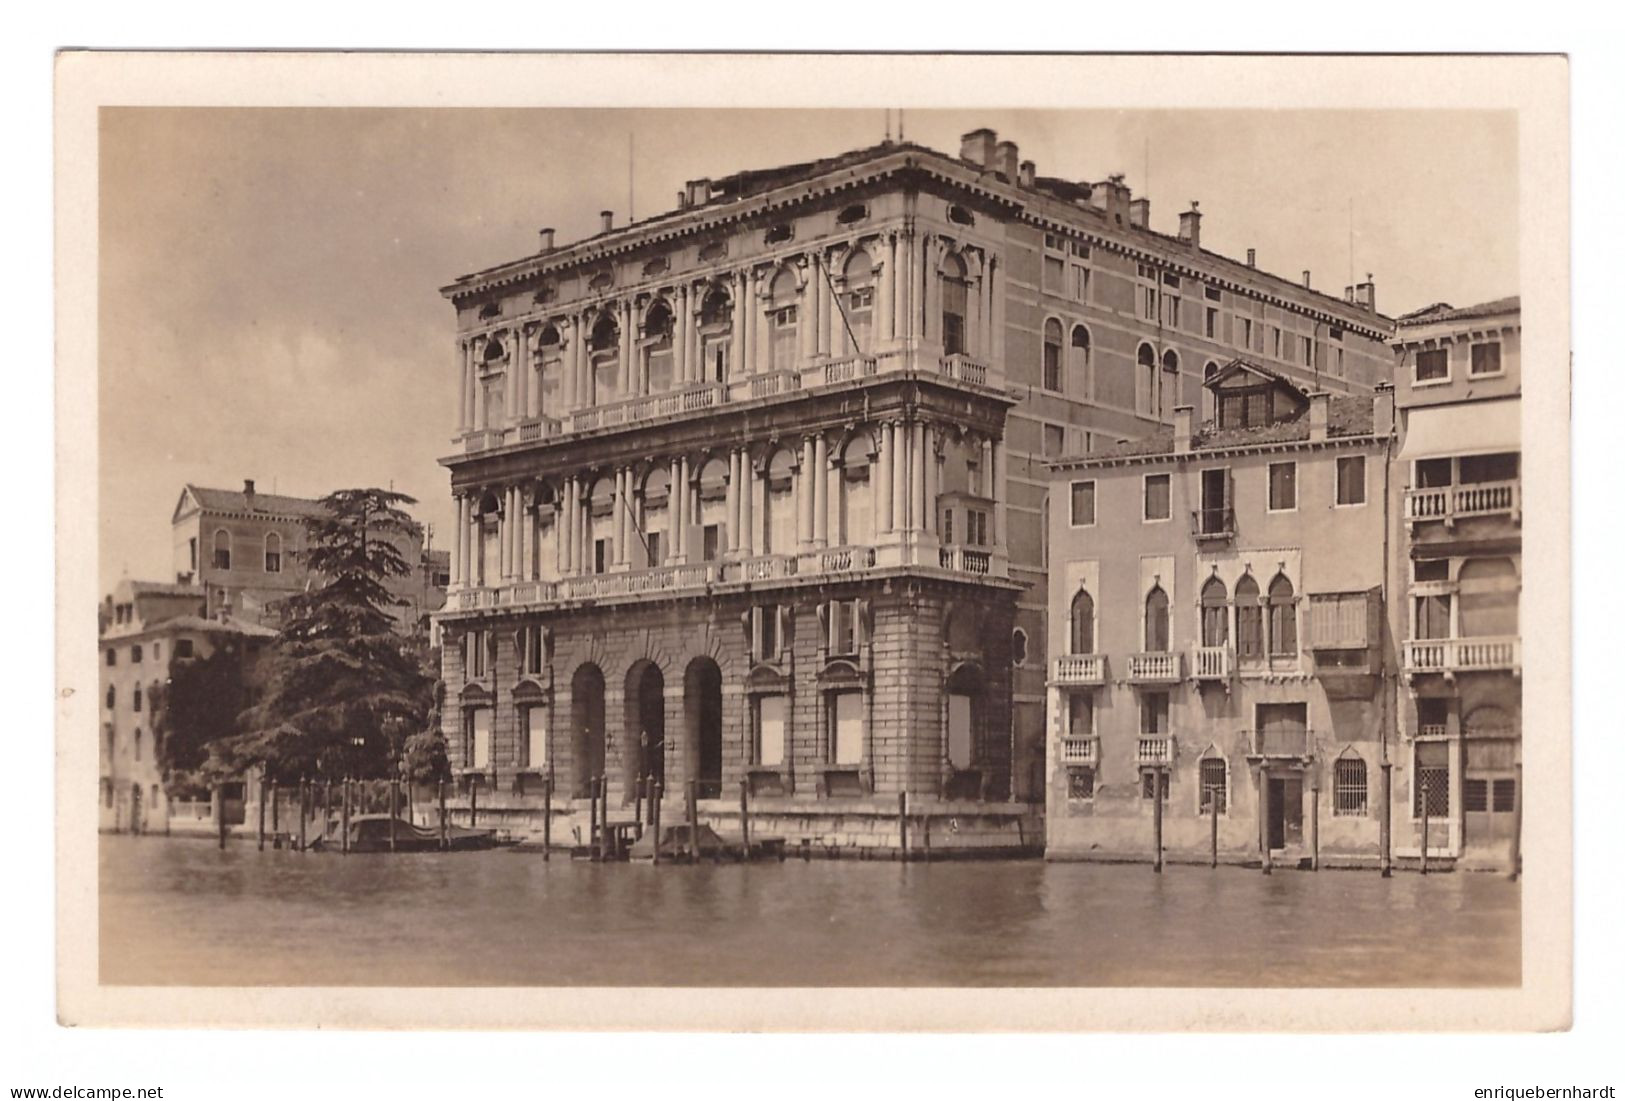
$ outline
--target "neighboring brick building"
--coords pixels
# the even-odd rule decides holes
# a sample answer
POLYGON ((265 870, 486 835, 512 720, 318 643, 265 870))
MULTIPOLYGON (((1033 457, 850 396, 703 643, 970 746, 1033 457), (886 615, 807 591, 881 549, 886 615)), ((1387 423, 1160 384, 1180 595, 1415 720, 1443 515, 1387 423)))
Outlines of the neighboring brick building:
MULTIPOLYGON (((237 619, 254 623, 275 623, 274 602, 307 587, 305 519, 321 514, 319 500, 257 492, 254 481, 246 479, 241 491, 185 485, 172 515, 173 550, 177 581, 201 586, 206 598, 205 615, 212 616, 225 608, 237 619)), ((443 607, 449 575, 449 552, 424 549, 424 531, 417 529, 394 540, 412 571, 406 576, 389 579, 387 586, 399 603, 389 610, 404 630, 426 630, 429 616, 443 607)))
POLYGON ((1400 318, 1395 342, 1401 445, 1395 475, 1397 525, 1392 585, 1407 597, 1390 607, 1393 633, 1403 641, 1399 726, 1406 742, 1395 758, 1395 847, 1400 856, 1419 853, 1424 782, 1430 819, 1429 852, 1476 865, 1505 865, 1518 809, 1522 710, 1519 605, 1521 586, 1521 317, 1518 297, 1457 309, 1441 303, 1400 318))
POLYGON ((99 742, 99 824, 102 831, 169 832, 171 804, 158 763, 159 749, 155 732, 154 692, 166 682, 175 664, 209 656, 228 637, 242 640, 244 661, 254 661, 274 630, 230 619, 203 617, 205 596, 198 586, 124 580, 104 602, 101 617, 99 679, 102 718, 99 742))
POLYGON ((689 182, 675 210, 633 225, 558 248, 544 229, 539 253, 460 279, 444 291, 458 312, 459 453, 446 459, 459 512, 445 662, 447 737, 469 774, 550 767, 570 789, 605 766, 620 791, 642 769, 700 778, 714 791, 742 778, 810 800, 838 793, 1042 800, 1044 747, 1046 458, 1153 431, 1241 346, 1286 376, 1357 393, 1388 377, 1387 321, 1373 311, 1369 283, 1340 301, 1200 248, 1200 214, 1186 212, 1177 238, 1150 231, 1148 206, 1116 179, 1091 185, 1044 177, 985 129, 966 135, 958 157, 892 142, 821 161, 689 182), (667 741, 663 758, 633 751, 658 715, 667 741))
POLYGON ((1199 425, 1190 405, 1176 409, 1172 431, 1052 464, 1049 710, 1052 746, 1046 848, 1052 858, 1150 859, 1153 851, 1153 795, 1158 771, 1163 775, 1165 849, 1176 857, 1207 858, 1216 804, 1220 859, 1257 860, 1265 844, 1283 860, 1375 861, 1378 855, 1388 656, 1382 609, 1393 409, 1391 396, 1309 394, 1276 371, 1237 358, 1208 379, 1204 404, 1216 417, 1199 425))

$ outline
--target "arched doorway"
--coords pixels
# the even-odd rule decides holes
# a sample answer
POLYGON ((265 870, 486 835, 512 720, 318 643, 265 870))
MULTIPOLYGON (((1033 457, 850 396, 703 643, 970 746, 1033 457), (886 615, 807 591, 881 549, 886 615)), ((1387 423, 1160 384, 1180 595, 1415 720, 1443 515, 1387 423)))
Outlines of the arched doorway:
POLYGON ((970 663, 961 663, 950 673, 945 685, 944 756, 948 766, 948 777, 943 795, 951 799, 979 799, 983 795, 984 779, 979 742, 983 719, 984 678, 979 667, 970 663))
POLYGON ((651 661, 643 659, 634 663, 627 673, 624 701, 623 801, 630 802, 635 798, 635 785, 640 777, 650 777, 665 786, 664 677, 659 667, 651 661))
POLYGON ((722 794, 723 770, 721 672, 716 662, 708 657, 699 657, 690 662, 684 674, 684 701, 685 731, 689 748, 691 773, 697 778, 700 798, 720 798, 722 794))
POLYGON ((585 664, 577 669, 571 681, 571 722, 576 798, 588 797, 590 780, 603 773, 605 762, 604 713, 604 678, 597 665, 585 664))

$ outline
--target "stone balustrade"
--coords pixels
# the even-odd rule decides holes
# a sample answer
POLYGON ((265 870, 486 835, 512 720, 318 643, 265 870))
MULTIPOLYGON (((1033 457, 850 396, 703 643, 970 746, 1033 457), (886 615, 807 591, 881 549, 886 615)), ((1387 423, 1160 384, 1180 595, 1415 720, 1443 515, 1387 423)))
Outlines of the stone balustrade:
POLYGON ((1057 685, 1099 685, 1105 683, 1105 657, 1101 654, 1070 654, 1053 658, 1051 664, 1052 674, 1051 678, 1057 685))
POLYGON ((1469 638, 1406 640, 1403 645, 1403 666, 1408 674, 1433 673, 1452 675, 1458 672, 1510 670, 1521 670, 1521 639, 1517 636, 1488 636, 1469 638))
POLYGON ((1232 665, 1230 647, 1221 645, 1219 646, 1195 646, 1192 651, 1193 677, 1198 680, 1225 680, 1230 677, 1232 665))
POLYGON ((1405 496, 1405 518, 1411 522, 1441 520, 1449 524, 1460 518, 1508 514, 1515 519, 1521 515, 1521 481, 1513 480, 1500 482, 1470 483, 1407 490, 1405 496))

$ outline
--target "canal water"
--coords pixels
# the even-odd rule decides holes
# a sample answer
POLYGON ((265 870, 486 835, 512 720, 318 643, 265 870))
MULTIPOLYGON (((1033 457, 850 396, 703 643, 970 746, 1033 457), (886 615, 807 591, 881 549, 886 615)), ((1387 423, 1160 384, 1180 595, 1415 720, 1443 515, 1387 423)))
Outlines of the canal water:
POLYGON ((100 849, 100 972, 103 983, 153 985, 547 986, 552 985, 845 986, 1495 986, 1519 983, 1519 886, 1491 875, 1277 871, 1171 866, 1160 877, 1143 865, 1046 864, 1037 860, 963 863, 803 862, 685 866, 596 865, 515 852, 401 855, 303 854, 187 839, 103 836, 100 849))

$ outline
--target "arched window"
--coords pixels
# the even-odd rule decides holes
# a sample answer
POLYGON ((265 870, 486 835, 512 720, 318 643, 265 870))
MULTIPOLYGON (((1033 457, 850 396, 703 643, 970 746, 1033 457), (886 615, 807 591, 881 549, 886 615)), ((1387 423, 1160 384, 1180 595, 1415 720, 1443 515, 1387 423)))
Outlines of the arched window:
POLYGON ((1072 600, 1070 611, 1070 654, 1094 654, 1094 601, 1087 591, 1080 588, 1072 600))
POLYGON ((772 456, 767 468, 767 485, 764 497, 763 536, 762 553, 784 553, 794 550, 797 544, 795 496, 793 490, 793 473, 794 461, 788 450, 780 449, 772 456))
POLYGON ((1085 397, 1090 393, 1089 378, 1090 367, 1091 337, 1087 328, 1080 324, 1073 327, 1070 340, 1071 352, 1068 372, 1072 380, 1071 391, 1075 397, 1085 397))
POLYGON ((1334 764, 1334 816, 1364 816, 1367 812, 1367 771, 1365 761, 1356 755, 1346 755, 1337 759, 1334 764))
POLYGON ((1174 394, 1174 404, 1178 403, 1180 382, 1178 373, 1180 364, 1178 354, 1172 349, 1166 349, 1162 357, 1163 376, 1159 378, 1157 389, 1157 416, 1162 416, 1168 403, 1167 394, 1174 394))
POLYGON ((560 411, 557 396, 563 374, 563 339, 556 325, 545 325, 538 337, 539 354, 536 366, 537 379, 531 391, 536 395, 534 412, 538 415, 555 415, 560 411))
POLYGON ((1256 581, 1251 574, 1245 574, 1237 583, 1234 595, 1236 614, 1236 651, 1238 660, 1255 662, 1262 661, 1264 654, 1263 610, 1260 600, 1260 591, 1256 581))
POLYGON ((619 327, 613 318, 606 314, 600 318, 590 331, 588 346, 588 353, 591 366, 590 376, 593 388, 592 401, 597 405, 615 400, 619 392, 619 327))
POLYGON ((1205 583, 1201 592, 1201 645, 1208 647, 1224 646, 1228 641, 1228 622, 1227 589, 1222 580, 1215 575, 1205 583))
POLYGON ((664 300, 657 299, 649 306, 644 319, 644 336, 641 342, 644 359, 644 393, 660 393, 671 389, 673 384, 673 313, 664 300))
POLYGON ((872 334, 874 300, 873 269, 872 260, 866 251, 860 248, 854 250, 844 265, 843 276, 846 285, 844 325, 849 326, 858 354, 867 354, 873 351, 872 334))
POLYGON ((280 535, 274 531, 266 535, 264 553, 264 568, 266 573, 280 573, 282 569, 282 543, 280 535))
POLYGON ((1158 375, 1155 351, 1149 344, 1142 343, 1138 350, 1136 376, 1136 410, 1141 416, 1154 417, 1158 415, 1157 397, 1158 391, 1158 375))
POLYGON ((871 543, 873 535, 873 497, 870 452, 873 443, 866 433, 858 432, 848 441, 842 451, 842 475, 836 488, 842 494, 838 510, 841 520, 841 530, 831 536, 841 544, 849 546, 866 546, 871 543))
POLYGON ((1296 610, 1296 600, 1292 583, 1282 574, 1277 574, 1269 588, 1270 653, 1272 657, 1295 657, 1298 652, 1296 610))
POLYGON ((106 691, 105 698, 105 707, 109 710, 114 710, 116 703, 116 689, 114 685, 109 685, 106 691))
POLYGON ((142 733, 140 729, 136 728, 133 733, 133 754, 134 760, 138 761, 142 759, 142 733))
POLYGON ((1058 320, 1052 318, 1047 320, 1044 327, 1043 350, 1043 366, 1042 387, 1047 390, 1057 392, 1062 391, 1062 347, 1063 337, 1062 326, 1058 320))
POLYGON ((1151 589, 1145 601, 1145 652, 1166 652, 1169 648, 1169 604, 1167 594, 1159 584, 1151 589))
POLYGON ((798 307, 799 288, 796 276, 786 267, 772 281, 768 307, 769 343, 769 369, 773 371, 788 370, 795 365, 797 357, 798 307))
POLYGON ((968 282, 965 264, 958 255, 950 253, 945 258, 941 268, 942 336, 944 354, 950 355, 966 352, 967 345, 968 282))
POLYGON ((218 529, 213 535, 213 568, 220 570, 231 570, 231 536, 225 529, 218 529))
POLYGON ((728 352, 731 341, 732 325, 732 303, 727 291, 719 287, 713 287, 706 292, 702 302, 699 321, 701 341, 702 377, 705 381, 721 382, 726 381, 729 371, 728 352))

